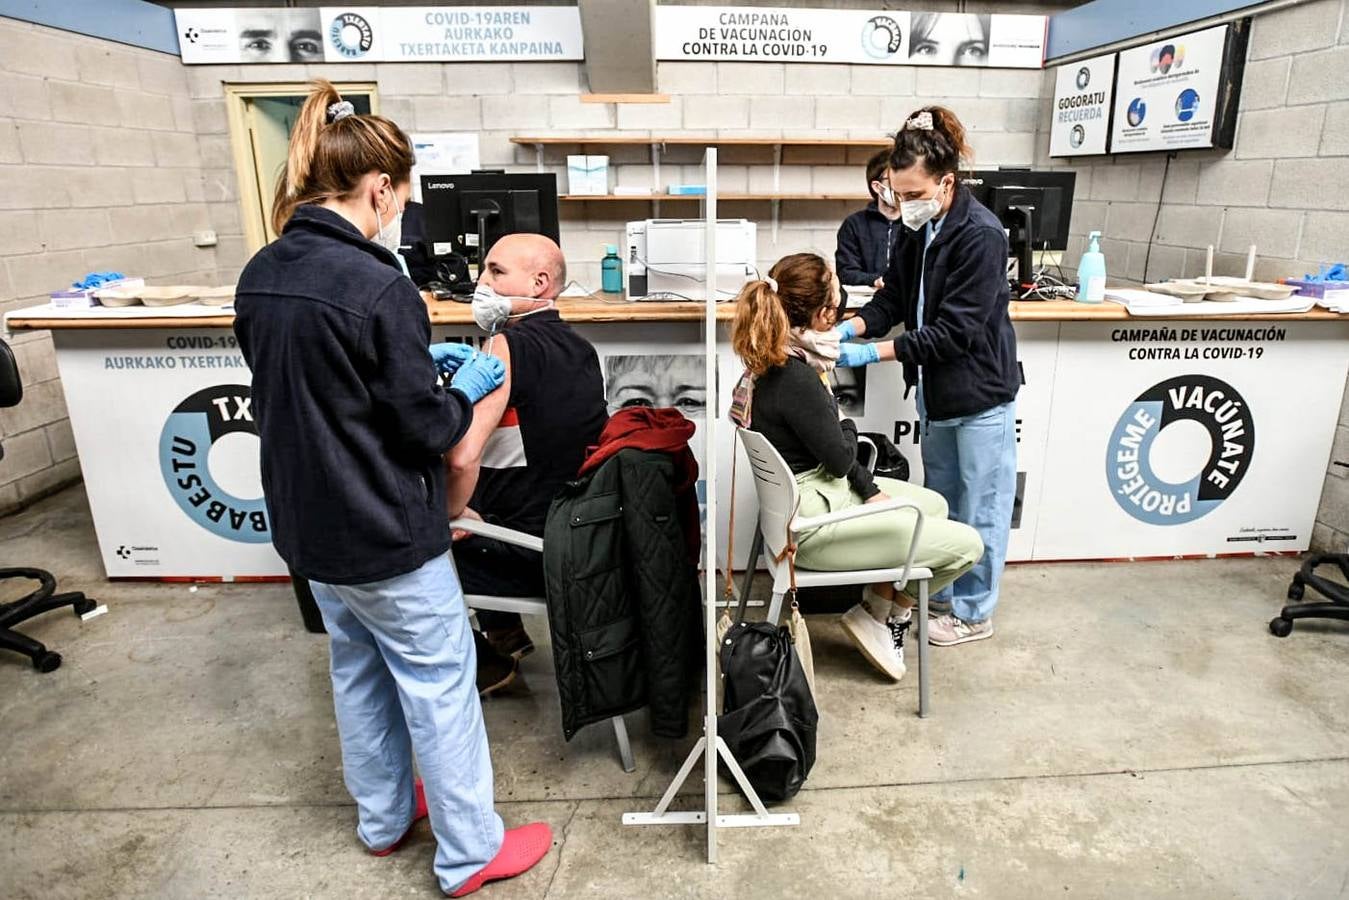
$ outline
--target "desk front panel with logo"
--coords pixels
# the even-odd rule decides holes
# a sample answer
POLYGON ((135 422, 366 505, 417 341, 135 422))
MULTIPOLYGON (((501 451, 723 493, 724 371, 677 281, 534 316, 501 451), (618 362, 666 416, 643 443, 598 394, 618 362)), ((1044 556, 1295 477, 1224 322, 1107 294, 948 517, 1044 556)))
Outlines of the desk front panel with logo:
MULTIPOLYGON (((1349 318, 1322 314, 1266 320, 1139 321, 1116 306, 1013 304, 1024 383, 1018 402, 1018 493, 1009 558, 1015 561, 1205 555, 1305 549, 1308 545, 1336 430, 1349 356, 1349 318)), ((11 328, 51 328, 102 557, 109 577, 264 579, 285 576, 286 568, 274 552, 260 482, 247 369, 226 318, 204 321, 63 322, 11 317, 11 328)), ((565 301, 561 311, 597 347, 612 409, 631 403, 674 406, 699 423, 708 413, 701 368, 700 305, 565 301)), ((906 395, 897 365, 883 364, 840 377, 835 394, 862 430, 888 434, 911 461, 913 480, 921 481, 921 451, 912 394, 906 395)), ((473 338, 476 332, 462 304, 432 304, 435 339, 473 338)), ((753 524, 754 498, 750 479, 741 477, 737 493, 736 565, 742 565, 753 524)), ((723 320, 719 337, 720 405, 724 411, 739 372, 723 320)), ((719 457, 722 534, 729 505, 732 431, 724 428, 719 457)))
POLYGON ((1061 327, 1034 559, 1174 556, 1305 550, 1309 543, 1339 417, 1349 355, 1349 325, 1343 322, 1213 321, 1063 323, 1061 327))

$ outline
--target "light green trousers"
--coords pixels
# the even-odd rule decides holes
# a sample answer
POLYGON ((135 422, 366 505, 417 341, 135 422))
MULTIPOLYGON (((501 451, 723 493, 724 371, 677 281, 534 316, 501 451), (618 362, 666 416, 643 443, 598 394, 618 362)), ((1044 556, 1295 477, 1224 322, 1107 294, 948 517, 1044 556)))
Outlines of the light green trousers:
MULTIPOLYGON (((905 562, 917 518, 913 510, 902 508, 822 527, 800 537, 795 561, 800 568, 824 571, 901 567, 905 562)), ((914 503, 923 513, 924 520, 913 565, 931 570, 934 575, 929 584, 929 595, 937 593, 973 567, 985 549, 977 531, 966 524, 949 520, 947 502, 939 493, 922 487, 886 478, 876 478, 877 485, 887 496, 914 503)), ((834 478, 819 468, 797 476, 801 516, 814 516, 862 505, 863 499, 852 490, 846 478, 834 478)), ((917 586, 911 583, 904 593, 917 597, 917 586)))

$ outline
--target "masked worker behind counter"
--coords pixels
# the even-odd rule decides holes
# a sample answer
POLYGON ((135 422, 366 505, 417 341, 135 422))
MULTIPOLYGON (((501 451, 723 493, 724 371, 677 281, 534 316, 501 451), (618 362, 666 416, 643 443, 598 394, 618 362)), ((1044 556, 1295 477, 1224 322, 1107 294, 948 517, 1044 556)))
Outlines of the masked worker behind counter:
POLYGON ((279 239, 254 256, 238 280, 235 331, 253 376, 252 399, 261 445, 261 476, 276 549, 293 571, 308 579, 331 639, 331 673, 346 785, 357 805, 359 839, 377 856, 397 849, 417 819, 429 815, 437 846, 433 868, 443 891, 462 897, 488 881, 522 873, 547 853, 552 833, 542 822, 506 831, 494 809, 492 766, 474 679, 474 649, 459 583, 447 554, 450 545, 442 457, 470 427, 474 404, 503 383, 501 361, 469 349, 455 360, 449 389, 442 389, 429 349, 430 327, 425 304, 395 258, 414 157, 408 137, 388 119, 357 114, 327 81, 317 81, 296 122, 272 211, 279 239), (413 782, 414 751, 425 784, 413 782))

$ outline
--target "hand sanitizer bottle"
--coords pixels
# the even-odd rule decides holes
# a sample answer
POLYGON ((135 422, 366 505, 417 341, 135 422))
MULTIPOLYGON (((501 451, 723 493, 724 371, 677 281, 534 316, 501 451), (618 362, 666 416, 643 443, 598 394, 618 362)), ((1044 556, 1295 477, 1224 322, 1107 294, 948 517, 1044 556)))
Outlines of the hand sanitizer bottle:
POLYGON ((1076 301, 1086 303, 1101 303, 1104 299, 1106 280, 1106 268, 1105 259, 1099 245, 1100 232, 1094 231, 1089 234, 1089 248, 1081 257, 1078 270, 1078 286, 1076 301))
POLYGON ((623 289, 622 260, 615 245, 605 245, 606 254, 601 261, 602 279, 602 291, 606 293, 622 293, 623 289))

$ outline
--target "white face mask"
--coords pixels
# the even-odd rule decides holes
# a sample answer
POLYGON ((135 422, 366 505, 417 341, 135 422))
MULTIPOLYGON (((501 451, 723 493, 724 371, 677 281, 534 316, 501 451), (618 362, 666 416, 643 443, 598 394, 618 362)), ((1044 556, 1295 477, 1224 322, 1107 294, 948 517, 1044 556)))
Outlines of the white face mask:
POLYGON ((395 193, 390 185, 389 191, 393 197, 393 204, 397 212, 390 224, 386 228, 381 218, 378 207, 376 205, 377 233, 374 241, 401 259, 398 252, 401 244, 401 227, 403 211, 395 193))
POLYGON ((938 214, 942 208, 941 194, 944 183, 941 183, 932 198, 917 200, 907 200, 900 203, 901 218, 907 228, 915 231, 919 230, 938 214))
POLYGON ((895 195, 893 189, 888 185, 882 185, 878 193, 878 198, 881 204, 891 209, 895 209, 897 207, 895 195))
POLYGON ((552 308, 556 303, 550 299, 499 295, 490 285, 480 284, 475 288, 471 306, 475 322, 483 330, 491 334, 499 332, 510 319, 523 317, 552 308), (547 302, 544 306, 521 313, 512 313, 512 302, 516 299, 536 302, 547 302))

